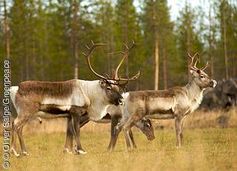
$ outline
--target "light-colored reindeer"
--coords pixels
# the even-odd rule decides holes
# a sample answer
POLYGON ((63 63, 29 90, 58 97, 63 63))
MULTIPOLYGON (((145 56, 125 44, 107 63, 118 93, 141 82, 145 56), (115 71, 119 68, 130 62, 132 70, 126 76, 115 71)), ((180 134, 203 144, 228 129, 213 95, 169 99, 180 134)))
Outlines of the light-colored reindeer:
MULTIPOLYGON (((23 127, 29 120, 40 117, 41 118, 52 116, 58 117, 57 115, 68 117, 68 122, 71 123, 76 143, 76 153, 80 154, 84 154, 85 152, 82 148, 80 141, 80 116, 86 113, 94 120, 99 120, 105 116, 107 106, 111 104, 118 105, 122 103, 122 98, 120 88, 124 83, 124 81, 135 80, 140 76, 140 72, 131 78, 120 78, 116 79, 105 77, 95 72, 90 63, 90 58, 95 48, 104 44, 95 44, 92 42, 92 47, 87 47, 89 51, 86 55, 89 68, 100 80, 89 81, 76 79, 67 81, 57 82, 35 81, 28 81, 22 82, 17 86, 11 87, 11 98, 18 114, 12 125, 12 138, 11 151, 17 156, 21 155, 16 152, 16 134, 18 135, 22 155, 28 155, 22 134, 23 127)), ((116 70, 116 74, 118 78, 118 71, 121 64, 125 57, 121 61, 116 70)))
POLYGON ((199 69, 196 65, 198 61, 198 58, 194 59, 196 55, 190 56, 191 60, 189 67, 191 78, 187 85, 180 87, 175 87, 165 90, 160 90, 156 91, 152 90, 138 91, 130 92, 126 93, 125 102, 123 108, 123 117, 120 123, 117 125, 116 134, 118 134, 121 130, 123 128, 126 138, 127 143, 133 142, 129 136, 129 131, 134 124, 142 118, 144 117, 156 119, 175 119, 176 138, 177 140, 176 144, 178 148, 182 145, 183 133, 183 120, 186 116, 192 112, 197 109, 201 102, 203 97, 203 91, 208 87, 216 87, 217 82, 209 77, 204 71, 208 67, 208 62, 205 67, 199 69))
MULTIPOLYGON (((111 123, 111 131, 110 142, 108 148, 109 151, 112 151, 114 149, 116 142, 118 134, 116 134, 116 125, 118 124, 122 117, 122 113, 120 105, 118 106, 113 105, 109 105, 107 108, 106 113, 107 111, 107 115, 100 120, 93 122, 100 123, 111 123)), ((135 126, 142 131, 142 133, 146 135, 147 139, 151 141, 152 140, 155 138, 154 134, 154 130, 151 122, 150 119, 144 118, 142 118, 142 119, 135 123, 135 126)), ((72 126, 70 122, 68 124, 65 144, 64 148, 64 152, 72 153, 73 145, 73 135, 72 126)), ((88 114, 86 114, 80 117, 80 124, 81 128, 83 126, 90 121, 90 118, 88 114)), ((127 144, 127 147, 130 148, 130 145, 132 145, 135 149, 136 147, 132 131, 130 129, 129 135, 132 141, 132 144, 131 144, 127 144)))

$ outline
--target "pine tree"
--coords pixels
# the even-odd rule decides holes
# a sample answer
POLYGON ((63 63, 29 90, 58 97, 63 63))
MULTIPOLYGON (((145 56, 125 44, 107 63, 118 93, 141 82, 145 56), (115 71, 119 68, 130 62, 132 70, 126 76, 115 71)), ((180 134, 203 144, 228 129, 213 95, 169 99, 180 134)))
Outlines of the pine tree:
POLYGON ((4 20, 4 25, 3 23, 4 31, 4 38, 5 52, 6 56, 4 56, 8 59, 10 59, 10 31, 8 18, 7 7, 6 0, 3 1, 4 12, 3 16, 4 20))
POLYGON ((169 11, 166 0, 156 1, 158 0, 148 0, 150 1, 145 1, 144 8, 143 20, 145 44, 146 56, 153 56, 155 62, 154 69, 155 73, 154 75, 155 81, 154 86, 157 90, 159 86, 159 72, 160 74, 159 68, 163 69, 161 73, 163 73, 163 88, 167 89, 168 85, 168 70, 170 70, 169 66, 172 66, 171 62, 175 59, 175 37, 173 31, 173 24, 170 20, 169 11), (158 59, 162 59, 162 62, 158 59))
POLYGON ((80 4, 80 0, 78 3, 76 0, 73 0, 70 5, 71 10, 72 14, 71 23, 71 32, 70 36, 71 40, 71 44, 73 57, 75 59, 74 72, 74 78, 77 79, 78 79, 78 60, 79 56, 78 51, 78 41, 79 21, 78 16, 80 4))
MULTIPOLYGON (((136 42, 138 42, 138 40, 140 32, 140 28, 137 21, 137 16, 135 8, 133 4, 133 0, 118 0, 115 9, 115 17, 116 37, 115 39, 118 49, 122 47, 123 45, 123 43, 128 43, 132 41, 133 40, 136 42)), ((131 59, 132 61, 131 56, 130 57, 126 59, 126 76, 130 75, 129 74, 129 69, 132 64, 130 66, 129 62, 131 59)))
POLYGON ((61 80, 70 79, 74 77, 74 67, 72 67, 75 62, 75 61, 71 52, 70 45, 70 28, 70 10, 69 6, 70 6, 69 2, 65 1, 59 1, 58 3, 52 2, 49 4, 47 18, 48 18, 47 23, 47 28, 48 49, 47 64, 46 69, 48 73, 48 79, 53 80, 61 80))
POLYGON ((235 73, 233 68, 236 68, 236 60, 235 55, 236 57, 237 52, 235 51, 237 43, 237 37, 235 36, 237 32, 236 29, 236 7, 235 5, 230 3, 232 1, 224 0, 217 3, 216 4, 218 10, 217 14, 217 18, 219 22, 220 34, 221 35, 218 48, 221 55, 219 60, 220 64, 224 63, 225 75, 223 76, 227 79, 234 76, 233 73, 235 73), (224 56, 224 60, 223 62, 223 58, 224 56))
POLYGON ((28 34, 26 30, 28 22, 27 21, 28 10, 26 6, 26 2, 24 1, 14 1, 13 5, 10 10, 10 15, 11 21, 10 25, 12 37, 11 45, 12 49, 12 54, 11 52, 12 58, 12 77, 18 82, 22 81, 27 79, 26 72, 28 71, 29 67, 28 52, 26 51, 27 45, 27 38, 28 34))
MULTIPOLYGON (((103 68, 107 69, 102 71, 105 72, 109 74, 112 74, 112 68, 114 68, 115 62, 113 61, 118 61, 113 59, 113 55, 108 52, 113 52, 115 49, 115 26, 114 21, 115 23, 114 13, 114 9, 111 2, 106 0, 98 0, 97 5, 95 11, 95 17, 97 22, 96 23, 97 25, 95 30, 96 32, 99 36, 99 41, 107 44, 105 49, 106 53, 101 54, 107 56, 103 59, 108 59, 105 61, 107 62, 103 64, 107 66, 103 68)), ((102 62, 101 65, 103 65, 102 62)))
MULTIPOLYGON (((189 69, 187 66, 189 65, 187 65, 189 61, 187 53, 193 55, 197 52, 200 56, 203 52, 203 45, 200 39, 201 36, 197 34, 197 32, 194 27, 196 23, 195 22, 197 18, 196 14, 192 11, 194 11, 186 1, 186 3, 184 8, 180 13, 180 18, 178 18, 179 23, 178 21, 177 25, 178 25, 177 31, 178 35, 177 34, 178 42, 177 40, 179 51, 181 65, 180 68, 180 72, 185 71, 182 69, 186 68, 188 77, 189 75, 189 69)), ((185 73, 183 73, 179 75, 183 75, 185 73)))

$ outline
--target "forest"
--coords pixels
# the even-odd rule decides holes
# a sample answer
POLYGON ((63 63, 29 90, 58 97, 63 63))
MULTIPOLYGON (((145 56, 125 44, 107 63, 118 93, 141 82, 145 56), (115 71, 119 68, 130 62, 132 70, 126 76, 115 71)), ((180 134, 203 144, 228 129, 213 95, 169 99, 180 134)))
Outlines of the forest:
MULTIPOLYGON (((0 0, 0 82, 0 97, 2 101, 0 108, 1 123, 0 132, 0 139, 2 146, 0 153, 4 162, 11 170, 104 170, 132 170, 237 170, 237 46, 237 0, 0 0), (96 96, 92 98, 85 98, 89 105, 77 106, 69 100, 74 86, 69 85, 70 93, 64 93, 66 89, 62 89, 54 95, 49 95, 55 88, 47 89, 47 93, 31 93, 25 95, 30 88, 24 91, 12 91, 11 97, 16 103, 16 112, 10 104, 8 84, 5 79, 6 61, 10 61, 11 85, 19 85, 20 82, 28 80, 57 81, 75 79, 90 80, 99 79, 89 70, 84 54, 92 42, 106 44, 94 51, 91 63, 96 72, 105 76, 111 76, 121 60, 126 47, 135 42, 135 46, 131 49, 120 70, 119 75, 124 78, 134 76, 139 70, 142 75, 135 81, 130 81, 125 90, 161 90, 176 86, 182 86, 190 81, 189 56, 199 55, 198 67, 204 66, 209 60, 209 67, 205 71, 210 77, 218 82, 216 88, 205 91, 203 102, 198 110, 193 112, 182 125, 181 117, 173 111, 180 106, 188 106, 178 113, 185 117, 201 103, 202 97, 202 90, 199 86, 195 89, 181 91, 180 96, 167 98, 151 98, 152 106, 156 103, 160 106, 171 103, 169 108, 175 121, 171 119, 152 120, 149 124, 157 139, 150 141, 137 129, 132 129, 138 147, 130 151, 126 146, 126 139, 120 135, 114 152, 108 152, 107 147, 110 135, 114 132, 110 124, 90 122, 81 129, 81 137, 83 146, 89 153, 85 155, 76 155, 63 152, 65 137, 65 132, 70 120, 74 123, 74 139, 80 138, 75 133, 75 113, 70 111, 73 107, 77 107, 84 111, 83 116, 90 115, 89 107, 100 112, 100 105, 91 106, 98 97, 97 91, 86 91, 96 96), (36 113, 44 104, 60 110, 65 114, 73 113, 68 120, 64 118, 50 119, 45 119, 36 113), (11 133, 17 132, 20 144, 16 150, 22 149, 22 130, 31 154, 27 157, 25 149, 19 158, 9 153, 10 147, 14 147, 14 143, 10 145, 11 133), (175 145, 175 132, 182 139, 182 127, 185 127, 184 142, 183 146, 178 149, 175 145), (43 98, 53 100, 49 104, 41 102, 43 98), (64 105, 57 105, 59 100, 64 105)), ((123 110, 121 114, 122 119, 134 119, 143 115, 128 115, 123 110)), ((147 104, 143 103, 146 109, 134 106, 138 111, 142 110, 149 114, 147 104)), ((157 107, 155 111, 159 113, 169 109, 157 107)), ((215 83, 213 79, 208 85, 214 87, 215 83)), ((141 96, 142 102, 148 99, 141 96)), ((109 114, 104 107, 103 113, 109 114)), ((84 101, 73 91, 78 97, 79 101, 84 101)), ((202 80, 201 73, 198 80, 202 80)), ((83 89, 82 95, 86 96, 83 89)))
MULTIPOLYGON (((171 9, 166 0, 95 0, 91 1, 85 0, 1 0, 0 9, 0 19, 1 23, 0 28, 0 61, 2 65, 4 59, 10 59, 11 63, 11 75, 12 85, 16 85, 20 82, 26 80, 48 80, 53 81, 66 80, 75 78, 82 79, 97 79, 88 68, 85 58, 82 54, 85 50, 85 45, 89 44, 92 39, 95 42, 106 43, 106 46, 95 51, 92 63, 97 72, 103 74, 111 74, 121 59, 122 55, 116 52, 124 51, 124 44, 130 44, 133 40, 136 45, 131 51, 123 66, 120 75, 124 77, 135 74, 140 69, 141 75, 138 80, 129 84, 128 90, 147 89, 165 89, 169 87, 186 83, 188 79, 188 53, 193 55, 197 52, 200 57, 200 65, 204 65, 209 60, 209 65, 208 74, 216 80, 232 78, 237 76, 237 3, 235 0, 201 1, 199 5, 194 7, 191 5, 192 1, 186 0, 184 7, 180 8, 179 13, 175 20, 171 19, 171 9), (208 8, 204 5, 209 4, 208 8)), ((3 70, 1 69, 0 74, 3 75, 3 70)))

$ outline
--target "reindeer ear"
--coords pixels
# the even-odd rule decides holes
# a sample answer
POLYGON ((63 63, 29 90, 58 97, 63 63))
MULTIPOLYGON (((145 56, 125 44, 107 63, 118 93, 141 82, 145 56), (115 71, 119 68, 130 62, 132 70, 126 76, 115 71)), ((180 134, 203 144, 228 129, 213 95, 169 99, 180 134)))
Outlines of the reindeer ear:
POLYGON ((190 74, 194 75, 193 74, 195 71, 192 69, 189 70, 190 74))
POLYGON ((106 80, 102 79, 99 81, 99 83, 102 88, 106 86, 106 80))

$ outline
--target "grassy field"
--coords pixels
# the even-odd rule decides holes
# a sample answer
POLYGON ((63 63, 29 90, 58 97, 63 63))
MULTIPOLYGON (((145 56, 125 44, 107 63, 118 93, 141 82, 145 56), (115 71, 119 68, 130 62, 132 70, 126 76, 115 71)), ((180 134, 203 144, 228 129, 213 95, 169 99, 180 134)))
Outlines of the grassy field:
POLYGON ((17 158, 12 156, 11 159, 11 170, 15 170, 19 171, 24 170, 34 171, 41 170, 55 170, 59 171, 64 170, 78 170, 83 171, 92 170, 94 171, 99 170, 103 171, 110 170, 127 170, 131 171, 154 170, 154 171, 161 170, 209 170, 237 170, 237 128, 227 128, 223 129, 219 128, 209 128, 207 129, 185 129, 184 133, 184 145, 181 149, 176 149, 175 144, 175 135, 173 129, 155 130, 156 139, 150 142, 138 131, 134 131, 138 148, 130 152, 126 151, 124 139, 122 134, 120 135, 118 143, 114 152, 110 153, 106 151, 109 139, 109 130, 99 131, 82 131, 81 140, 84 148, 87 150, 88 154, 84 155, 76 155, 66 154, 62 153, 65 133, 39 133, 24 136, 31 156, 17 158))

